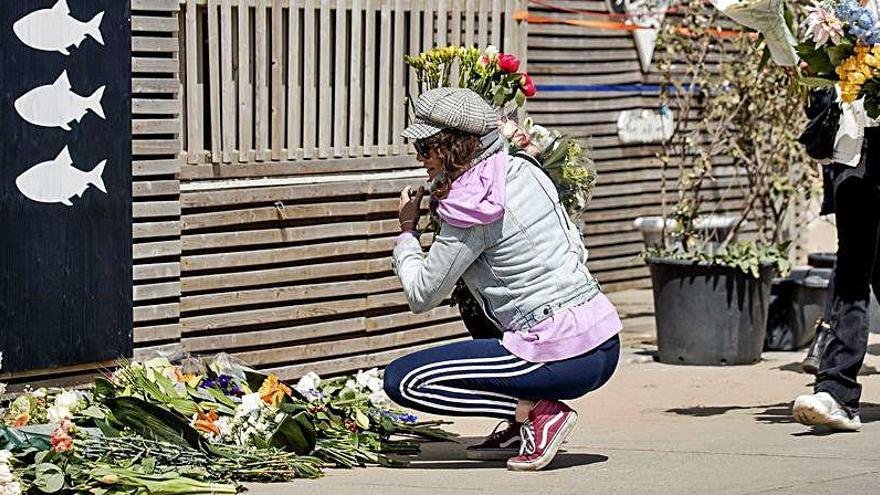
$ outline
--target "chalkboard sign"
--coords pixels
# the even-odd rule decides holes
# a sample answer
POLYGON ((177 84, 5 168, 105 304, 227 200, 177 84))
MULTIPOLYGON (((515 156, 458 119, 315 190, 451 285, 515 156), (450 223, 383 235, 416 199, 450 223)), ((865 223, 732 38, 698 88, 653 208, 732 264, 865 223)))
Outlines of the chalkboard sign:
POLYGON ((131 45, 130 2, 126 0, 3 0, 0 4, 0 348, 4 372, 46 368, 113 359, 132 355, 131 153, 131 45))

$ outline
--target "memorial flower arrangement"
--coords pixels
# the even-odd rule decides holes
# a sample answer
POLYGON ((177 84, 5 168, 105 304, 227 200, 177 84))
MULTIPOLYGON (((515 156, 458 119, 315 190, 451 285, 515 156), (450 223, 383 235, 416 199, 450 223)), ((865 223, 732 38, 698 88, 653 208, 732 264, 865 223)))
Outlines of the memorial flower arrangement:
POLYGON ((376 464, 395 465, 406 461, 392 454, 416 454, 423 440, 447 440, 451 435, 440 428, 442 422, 418 422, 415 417, 390 408, 378 370, 363 371, 348 377, 324 379, 310 372, 291 388, 274 375, 263 375, 223 354, 204 360, 188 358, 173 362, 165 357, 133 362, 96 379, 89 391, 51 390, 25 392, 9 402, 1 402, 0 450, 0 495, 27 493, 88 493, 99 494, 164 493, 168 494, 237 493, 239 481, 268 482, 320 477, 325 467, 349 467, 376 464), (32 414, 25 425, 8 421, 25 409, 32 414))

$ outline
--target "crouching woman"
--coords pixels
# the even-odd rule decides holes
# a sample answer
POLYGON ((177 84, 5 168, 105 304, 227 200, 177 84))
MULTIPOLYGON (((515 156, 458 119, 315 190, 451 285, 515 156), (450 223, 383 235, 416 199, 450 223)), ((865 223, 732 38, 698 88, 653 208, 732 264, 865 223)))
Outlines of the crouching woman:
POLYGON ((527 159, 508 155, 505 141, 497 133, 497 114, 473 91, 457 88, 438 88, 422 95, 415 106, 416 120, 402 135, 413 140, 420 160, 435 186, 432 194, 442 226, 426 256, 415 232, 423 191, 402 191, 399 214, 401 232, 392 259, 411 309, 418 314, 436 307, 449 295, 460 277, 504 336, 500 339, 483 339, 457 342, 413 353, 392 362, 385 371, 384 384, 389 397, 402 406, 439 415, 496 417, 507 421, 507 427, 493 433, 483 443, 468 450, 469 458, 507 458, 511 470, 538 470, 549 464, 576 423, 577 413, 561 401, 579 398, 605 384, 617 368, 621 322, 612 303, 602 294, 586 266, 587 253, 579 233, 567 215, 549 178, 527 159))

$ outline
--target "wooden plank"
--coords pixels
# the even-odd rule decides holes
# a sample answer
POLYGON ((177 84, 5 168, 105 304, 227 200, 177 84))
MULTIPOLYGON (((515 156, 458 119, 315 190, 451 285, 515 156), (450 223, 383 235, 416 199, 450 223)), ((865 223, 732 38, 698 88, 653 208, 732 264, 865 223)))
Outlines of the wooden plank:
POLYGON ((348 72, 355 72, 356 67, 351 64, 347 35, 347 29, 346 0, 336 0, 335 25, 335 62, 333 70, 335 76, 334 87, 334 107, 333 141, 334 157, 343 157, 343 151, 347 143, 348 125, 348 72))
POLYGON ((197 8, 195 0, 187 0, 185 17, 186 27, 186 50, 185 54, 187 77, 186 85, 187 125, 187 162, 196 163, 198 157, 204 148, 203 137, 204 126, 202 96, 202 85, 198 83, 199 66, 198 55, 198 29, 197 8))
POLYGON ((286 362, 301 360, 312 360, 316 358, 343 355, 350 355, 422 342, 431 339, 439 339, 460 336, 464 334, 464 326, 459 322, 452 322, 429 327, 419 328, 398 332, 326 342, 303 344, 287 347, 274 347, 269 349, 235 353, 234 356, 250 364, 258 366, 268 363, 286 362))
POLYGON ((219 0, 208 0, 208 23, 209 81, 211 105, 208 109, 211 141, 211 162, 220 163, 222 157, 221 152, 221 117, 220 83, 219 27, 218 12, 219 0))
POLYGON ((391 140, 392 144, 391 153, 397 155, 401 154, 401 147, 404 139, 399 134, 403 132, 406 107, 402 104, 406 95, 406 74, 402 54, 406 53, 406 19, 404 15, 406 0, 396 0, 394 16, 394 45, 386 45, 386 48, 396 55, 391 56, 394 72, 392 76, 392 85, 391 110, 392 114, 391 131, 391 140))
POLYGON ((176 134, 180 128, 180 119, 176 118, 165 118, 161 119, 133 119, 132 124, 132 134, 138 136, 157 134, 176 134))
POLYGON ((139 243, 133 244, 133 259, 136 260, 174 256, 179 256, 181 253, 181 241, 176 240, 153 242, 139 243))
POLYGON ((464 28, 464 38, 463 45, 467 47, 473 47, 475 43, 475 17, 476 3, 480 0, 464 0, 465 7, 463 13, 465 17, 464 28))
POLYGON ((488 0, 478 0, 478 25, 477 48, 484 49, 487 47, 489 38, 489 8, 488 0))
POLYGON ((374 11, 376 7, 375 0, 365 0, 364 47, 364 75, 363 82, 364 86, 363 135, 363 154, 367 156, 373 154, 374 138, 373 128, 375 115, 375 85, 378 78, 376 70, 375 47, 376 17, 374 11))
POLYGON ((221 168, 209 165, 187 166, 182 169, 179 178, 189 180, 201 180, 231 178, 242 178, 284 176, 297 176, 346 172, 396 171, 411 169, 419 165, 411 156, 395 156, 382 158, 364 157, 318 160, 282 161, 281 162, 236 164, 227 165, 221 168))
POLYGON ((415 314, 408 311, 405 312, 367 318, 366 325, 368 332, 376 332, 404 326, 421 325, 432 323, 441 320, 447 321, 460 319, 460 314, 457 307, 441 306, 427 312, 419 314, 415 314))
POLYGON ((134 140, 132 144, 132 151, 133 155, 178 155, 182 149, 180 139, 151 139, 149 140, 134 140))
POLYGON ((179 82, 177 79, 165 78, 141 77, 132 77, 132 89, 133 95, 159 93, 172 93, 176 94, 180 92, 179 82))
POLYGON ((367 261, 362 260, 350 261, 325 264, 260 270, 243 271, 234 273, 213 275, 187 276, 181 279, 182 292, 187 292, 250 287, 271 284, 288 283, 313 279, 367 273, 369 269, 367 261))
POLYGON ((244 267, 295 262, 303 262, 311 260, 336 256, 355 255, 364 252, 366 248, 367 240, 360 240, 340 241, 308 245, 251 251, 197 255, 187 255, 182 258, 182 266, 185 271, 208 270, 237 270, 244 267))
POLYGON ((333 202, 314 204, 250 208, 242 210, 220 211, 185 215, 182 220, 187 230, 195 230, 214 227, 229 226, 243 226, 249 224, 277 221, 287 219, 301 220, 319 218, 331 219, 337 217, 366 214, 368 206, 362 202, 333 202))
POLYGON ((133 298, 135 302, 171 298, 180 296, 180 289, 179 282, 175 281, 173 282, 167 282, 143 285, 135 285, 133 288, 133 298))
POLYGON ((139 181, 133 183, 133 197, 138 198, 157 196, 166 196, 179 194, 179 182, 176 180, 156 180, 152 181, 139 181))
POLYGON ((259 304, 277 304, 323 298, 361 295, 386 290, 400 290, 399 279, 395 276, 391 276, 377 279, 308 284, 291 286, 238 290, 227 292, 192 295, 181 298, 181 312, 203 311, 216 308, 237 307, 259 304))
POLYGON ((321 0, 319 14, 319 80, 318 104, 319 112, 316 120, 318 131, 318 156, 323 159, 329 156, 332 143, 332 113, 333 89, 331 79, 331 25, 330 18, 331 5, 330 0, 321 0))
POLYGON ((264 161, 268 159, 270 129, 269 128, 269 94, 267 57, 269 49, 267 42, 267 7, 269 0, 260 0, 256 8, 255 20, 255 39, 256 61, 255 65, 256 107, 256 136, 255 143, 256 149, 255 160, 264 161))
POLYGON ((132 52, 135 54, 157 54, 175 53, 179 51, 179 44, 177 38, 146 36, 132 36, 132 52))
POLYGON ((133 238, 137 240, 150 238, 179 236, 181 233, 180 221, 173 221, 148 222, 144 223, 134 223, 132 227, 133 229, 133 238))
MULTIPOLYGON (((439 0, 437 11, 437 24, 436 45, 440 47, 444 47, 448 45, 448 8, 447 4, 448 0, 439 0)), ((452 0, 453 2, 457 2, 459 0, 452 0)))
POLYGON ((393 360, 408 354, 447 343, 465 340, 453 338, 438 342, 432 342, 420 345, 411 345, 404 348, 345 357, 283 366, 264 370, 264 372, 277 374, 282 380, 296 380, 310 371, 314 371, 324 376, 354 372, 360 369, 385 366, 393 360))
POLYGON ((235 87, 232 48, 232 0, 222 0, 221 11, 221 82, 222 106, 222 161, 229 164, 232 160, 232 153, 236 147, 235 137, 237 124, 236 115, 235 87))
POLYGON ((436 5, 436 0, 425 0, 424 5, 424 17, 422 23, 422 50, 425 51, 435 47, 434 38, 434 16, 437 8, 436 5))
POLYGON ((306 304, 228 312, 196 316, 185 316, 181 318, 180 322, 183 333, 213 331, 233 328, 292 321, 320 317, 327 318, 340 316, 364 311, 366 306, 364 297, 319 303, 313 302, 306 304))
POLYGON ((392 33, 392 18, 390 0, 382 1, 379 51, 379 73, 378 82, 379 86, 378 121, 378 137, 377 154, 382 155, 389 154, 389 129, 392 111, 391 106, 392 64, 393 53, 386 53, 393 48, 391 37, 392 33))
POLYGON ((287 139, 287 158, 291 160, 300 158, 302 154, 302 102, 301 93, 302 89, 300 68, 302 45, 301 41, 302 31, 300 24, 301 15, 300 11, 302 0, 291 0, 289 15, 288 44, 288 71, 287 88, 288 92, 287 101, 288 116, 287 139))
POLYGON ((239 161, 246 162, 250 159, 250 154, 253 149, 252 135, 253 131, 253 99, 252 94, 253 88, 251 68, 252 52, 251 16, 249 6, 238 4, 238 69, 237 73, 238 103, 238 137, 239 161))
POLYGON ((179 317, 179 305, 176 303, 169 303, 167 304, 162 304, 146 306, 136 306, 133 311, 134 315, 134 322, 141 322, 163 320, 179 317))
POLYGON ((133 334, 135 344, 141 344, 162 341, 175 340, 179 340, 181 335, 179 324, 174 323, 170 324, 164 324, 139 327, 135 327, 133 334))
MULTIPOLYGON (((139 98, 134 98, 132 101, 132 114, 136 120, 137 116, 146 114, 153 115, 159 114, 176 115, 180 114, 182 110, 181 100, 177 99, 161 99, 139 98)), ((187 117, 187 121, 192 123, 192 118, 187 117)))
POLYGON ((136 177, 142 177, 175 174, 179 172, 181 168, 180 160, 176 159, 159 159, 157 160, 135 160, 132 164, 132 174, 136 177))
POLYGON ((131 20, 131 28, 132 32, 154 32, 177 33, 179 30, 179 21, 174 17, 163 17, 148 15, 132 15, 131 20))
POLYGON ((177 74, 180 68, 180 64, 178 60, 174 58, 159 58, 136 56, 132 58, 132 73, 160 73, 177 74))
MULTIPOLYGON (((351 35, 349 44, 351 52, 350 86, 348 106, 349 110, 348 134, 347 138, 348 156, 352 157, 361 155, 363 146, 362 137, 362 93, 361 72, 363 65, 363 58, 362 53, 364 41, 362 31, 364 14, 361 4, 362 0, 352 0, 351 13, 351 35)), ((365 15, 372 15, 371 12, 365 15)))
POLYGON ((133 268, 134 280, 139 282, 149 280, 180 278, 180 263, 176 262, 166 263, 135 264, 133 268))
POLYGON ((462 0, 452 0, 451 22, 450 27, 450 44, 455 45, 462 45, 462 0))
MULTIPOLYGON (((420 20, 417 14, 418 10, 418 6, 422 0, 411 0, 410 8, 413 13, 410 24, 409 29, 410 34, 409 39, 409 56, 417 56, 421 51, 421 35, 420 20)), ((416 98, 423 91, 419 88, 417 79, 412 71, 410 71, 409 97, 416 98)), ((408 113, 412 109, 408 105, 407 109, 408 113)))
POLYGON ((502 0, 492 0, 491 21, 491 27, 489 43, 501 49, 503 40, 501 27, 502 25, 502 0))
POLYGON ((210 351, 216 351, 226 349, 273 345, 292 342, 313 340, 318 338, 337 337, 364 330, 364 318, 350 318, 325 322, 276 328, 265 330, 251 330, 246 332, 227 334, 218 334, 214 333, 204 336, 185 336, 184 343, 191 352, 210 351))
POLYGON ((181 212, 180 201, 153 201, 149 202, 136 202, 132 204, 133 218, 138 219, 144 218, 167 217, 179 217, 181 212))
POLYGON ((303 79, 304 94, 303 99, 303 157, 308 158, 315 157, 316 133, 316 126, 313 124, 317 122, 316 106, 317 100, 317 89, 315 84, 316 76, 316 56, 315 9, 315 0, 305 0, 304 24, 303 59, 304 60, 303 79))
POLYGON ((166 11, 175 12, 179 10, 179 0, 131 0, 131 10, 134 11, 142 10, 155 11, 166 11))
POLYGON ((282 157, 282 150, 284 146, 285 126, 285 99, 283 54, 284 42, 284 31, 283 12, 281 0, 274 0, 272 11, 272 45, 271 62, 272 84, 271 119, 272 124, 271 141, 271 158, 279 161, 282 157))

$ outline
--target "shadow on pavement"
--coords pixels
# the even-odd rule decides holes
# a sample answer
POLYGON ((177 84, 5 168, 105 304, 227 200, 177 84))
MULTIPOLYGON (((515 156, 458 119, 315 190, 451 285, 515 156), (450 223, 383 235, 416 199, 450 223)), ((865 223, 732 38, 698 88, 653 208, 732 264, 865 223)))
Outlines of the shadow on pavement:
MULTIPOLYGON (((461 456, 458 460, 436 461, 429 461, 415 460, 407 467, 415 469, 446 469, 450 470, 463 469, 506 469, 506 461, 472 461, 463 459, 464 453, 462 452, 461 456)), ((551 464, 542 471, 548 471, 589 465, 608 461, 608 456, 597 454, 571 453, 559 453, 551 464)))
MULTIPOLYGON (((802 368, 801 362, 798 361, 779 366, 775 369, 803 374, 807 374, 802 368)), ((863 365, 859 372, 859 376, 868 376, 880 374, 880 370, 872 366, 867 365, 863 365)))
MULTIPOLYGON (((667 413, 697 417, 708 417, 722 415, 730 411, 743 410, 757 410, 753 415, 756 422, 767 424, 787 424, 794 423, 791 413, 792 402, 783 402, 775 404, 748 406, 698 406, 687 408, 668 409, 667 413)), ((872 403, 862 403, 860 414, 862 423, 869 423, 880 420, 880 404, 872 403)))

